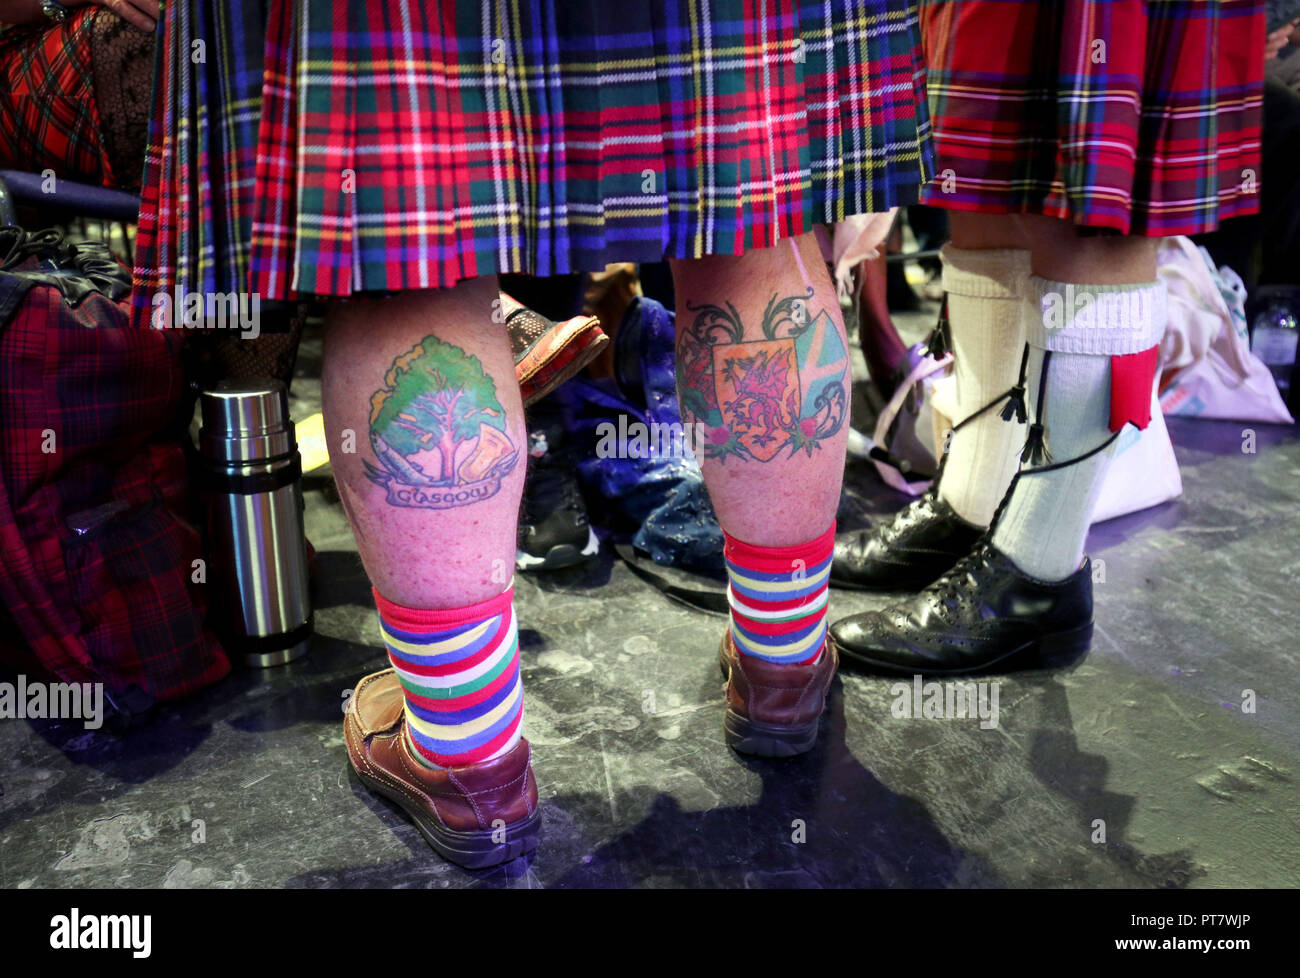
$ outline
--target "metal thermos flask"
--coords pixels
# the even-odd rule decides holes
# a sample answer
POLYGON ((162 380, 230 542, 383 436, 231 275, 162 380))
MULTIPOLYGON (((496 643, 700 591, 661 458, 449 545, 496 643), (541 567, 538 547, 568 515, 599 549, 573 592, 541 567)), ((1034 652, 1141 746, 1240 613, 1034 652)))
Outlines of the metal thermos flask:
POLYGON ((232 656, 242 656, 247 665, 263 667, 286 663, 304 654, 312 631, 312 613, 309 601, 300 458, 283 382, 272 380, 221 382, 215 390, 201 392, 200 452, 204 461, 208 573, 212 593, 215 630, 232 656))

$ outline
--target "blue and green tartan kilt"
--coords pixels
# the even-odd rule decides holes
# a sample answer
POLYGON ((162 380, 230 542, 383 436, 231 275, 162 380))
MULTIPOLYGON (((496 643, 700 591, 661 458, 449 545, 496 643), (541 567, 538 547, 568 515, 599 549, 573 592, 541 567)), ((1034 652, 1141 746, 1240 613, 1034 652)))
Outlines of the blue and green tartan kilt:
POLYGON ((299 0, 271 5, 257 162, 250 287, 271 298, 446 287, 475 276, 507 272, 547 275, 602 268, 608 262, 738 253, 809 231, 814 224, 913 202, 931 171, 928 121, 916 7, 910 0, 727 0, 653 3, 396 0, 385 4, 299 0))

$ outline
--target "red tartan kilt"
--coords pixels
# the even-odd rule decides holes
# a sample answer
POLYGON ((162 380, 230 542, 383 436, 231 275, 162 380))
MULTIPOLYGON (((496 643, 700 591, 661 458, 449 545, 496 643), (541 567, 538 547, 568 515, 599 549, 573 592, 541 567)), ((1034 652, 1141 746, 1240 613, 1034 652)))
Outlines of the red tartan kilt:
POLYGON ((1000 0, 932 0, 921 5, 921 28, 929 71, 928 86, 936 152, 936 176, 923 193, 924 202, 954 210, 993 213, 1034 213, 1072 220, 1076 225, 1151 237, 1198 233, 1214 229, 1222 220, 1258 211, 1265 20, 1262 0, 1063 0, 1049 3, 1000 0))
POLYGON ((43 21, 35 25, 13 28, 0 32, 0 167, 35 172, 52 169, 58 177, 113 186, 116 180, 102 144, 100 121, 94 93, 91 53, 91 30, 96 16, 117 16, 104 8, 88 7, 55 24, 43 21))

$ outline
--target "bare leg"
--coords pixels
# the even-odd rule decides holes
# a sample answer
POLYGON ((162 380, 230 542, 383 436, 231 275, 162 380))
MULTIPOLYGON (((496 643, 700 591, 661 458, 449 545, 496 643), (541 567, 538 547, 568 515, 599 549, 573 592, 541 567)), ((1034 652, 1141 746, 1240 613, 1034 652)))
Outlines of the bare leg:
POLYGON ((848 346, 836 296, 814 235, 810 234, 741 256, 716 256, 673 263, 676 299, 678 393, 684 419, 705 430, 700 452, 704 478, 725 535, 731 623, 719 650, 728 677, 723 733, 729 746, 743 753, 785 757, 812 749, 837 659, 826 646, 826 617, 835 514, 840 496, 847 444, 849 371, 848 346))
POLYGON ((824 533, 832 523, 840 497, 847 444, 848 374, 847 342, 837 297, 814 236, 810 234, 741 256, 714 256, 673 262, 677 309, 679 395, 685 421, 703 423, 707 429, 701 462, 704 478, 723 529, 742 540, 768 547, 802 544, 824 533))
POLYGON ((953 247, 975 250, 1007 248, 1028 249, 1032 254, 1032 271, 1036 275, 1058 281, 1084 284, 1125 284, 1130 282, 1154 280, 1159 239, 1139 238, 1107 235, 1081 236, 1069 221, 1035 215, 994 215, 952 211, 950 215, 953 247))
MULTIPOLYGON (((481 602, 503 591, 513 575, 517 513, 524 479, 526 438, 521 401, 506 330, 491 317, 498 287, 494 276, 468 282, 446 292, 408 292, 383 300, 337 303, 329 310, 323 370, 323 410, 335 478, 371 582, 387 599, 412 608, 455 608, 481 602), (376 418, 375 398, 406 396, 394 383, 393 368, 419 346, 425 350, 418 369, 431 371, 425 392, 447 402, 458 421, 446 426, 446 404, 431 402, 425 422, 413 429, 392 409, 376 418), (410 462, 432 482, 444 474, 457 492, 482 495, 478 501, 461 501, 442 508, 393 504, 394 493, 367 474, 369 470, 399 489, 407 484, 392 473, 375 450, 387 442, 397 453, 387 455, 396 468, 410 462), (478 461, 468 459, 481 422, 492 429, 478 461), (494 457, 496 476, 480 478, 494 457), (445 384, 435 373, 459 379, 445 384)), ((447 498, 446 492, 430 490, 422 498, 447 498)))
POLYGON ((951 244, 957 248, 971 250, 1002 249, 1026 249, 1030 247, 1027 233, 1024 228, 1024 216, 1018 215, 975 214, 953 210, 950 214, 951 244))
POLYGON ((442 292, 405 292, 389 299, 335 304, 328 314, 323 380, 325 422, 335 478, 376 597, 382 639, 392 668, 362 679, 348 703, 344 732, 350 759, 362 783, 400 805, 439 853, 468 867, 492 866, 536 848, 541 822, 528 742, 522 737, 523 696, 512 581, 516 522, 525 471, 523 411, 507 331, 493 314, 499 291, 495 277, 485 277, 442 292))
POLYGON ((1156 277, 1156 260, 1160 239, 1109 235, 1080 236, 1070 222, 1034 215, 1026 215, 1019 218, 1032 253, 1033 273, 1042 278, 1078 284, 1118 285, 1154 281, 1156 277))

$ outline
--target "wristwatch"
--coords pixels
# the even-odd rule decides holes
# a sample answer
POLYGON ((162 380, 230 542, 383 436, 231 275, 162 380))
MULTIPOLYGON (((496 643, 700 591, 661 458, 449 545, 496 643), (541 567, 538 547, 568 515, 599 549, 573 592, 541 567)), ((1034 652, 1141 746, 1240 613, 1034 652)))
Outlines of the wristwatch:
POLYGON ((70 9, 55 0, 38 0, 42 11, 49 20, 56 22, 62 22, 68 16, 70 9))

